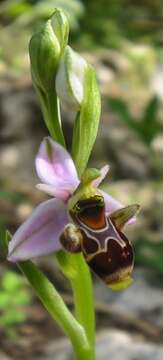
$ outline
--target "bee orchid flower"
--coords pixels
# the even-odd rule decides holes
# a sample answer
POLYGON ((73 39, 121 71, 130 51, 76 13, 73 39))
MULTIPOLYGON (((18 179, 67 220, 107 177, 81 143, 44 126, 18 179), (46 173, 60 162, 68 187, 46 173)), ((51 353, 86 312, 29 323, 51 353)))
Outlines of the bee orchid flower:
POLYGON ((78 247, 78 251, 82 251, 86 260, 95 272, 97 267, 97 274, 107 282, 108 274, 106 274, 106 266, 108 266, 112 273, 122 268, 125 263, 127 276, 133 266, 133 255, 132 248, 127 239, 121 231, 122 227, 127 223, 132 223, 135 219, 135 214, 138 208, 134 205, 124 208, 122 204, 102 190, 98 189, 98 187, 106 175, 109 169, 107 165, 100 170, 92 173, 88 171, 80 182, 73 160, 67 150, 47 136, 43 141, 40 146, 36 159, 36 173, 42 182, 36 186, 39 190, 43 191, 52 196, 52 199, 43 202, 35 209, 30 217, 21 225, 12 238, 9 244, 8 256, 8 260, 13 262, 22 261, 36 257, 46 255, 57 251, 64 248, 69 251, 75 252, 77 248, 75 243, 74 250, 73 247, 74 234, 78 234, 77 244, 82 239, 78 247), (116 262, 120 259, 119 269, 116 262), (109 250, 109 258, 106 257, 109 250), (104 266, 106 259, 108 264, 104 266), (109 261, 113 261, 111 267, 109 261))

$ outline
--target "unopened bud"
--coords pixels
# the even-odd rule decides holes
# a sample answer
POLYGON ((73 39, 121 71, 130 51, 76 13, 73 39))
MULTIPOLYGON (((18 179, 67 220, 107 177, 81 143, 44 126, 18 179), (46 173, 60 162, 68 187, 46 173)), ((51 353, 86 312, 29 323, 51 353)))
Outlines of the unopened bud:
POLYGON ((32 77, 35 85, 46 92, 54 86, 54 81, 59 60, 61 55, 64 50, 68 40, 69 27, 68 22, 66 17, 61 10, 56 9, 54 13, 50 19, 41 27, 39 31, 34 34, 31 39, 29 46, 29 51, 31 63, 31 67, 32 77))
POLYGON ((62 104, 69 107, 73 110, 79 111, 84 98, 84 92, 85 72, 88 65, 86 61, 77 53, 68 46, 67 45, 63 56, 60 63, 56 77, 56 88, 57 94, 60 99, 62 104))

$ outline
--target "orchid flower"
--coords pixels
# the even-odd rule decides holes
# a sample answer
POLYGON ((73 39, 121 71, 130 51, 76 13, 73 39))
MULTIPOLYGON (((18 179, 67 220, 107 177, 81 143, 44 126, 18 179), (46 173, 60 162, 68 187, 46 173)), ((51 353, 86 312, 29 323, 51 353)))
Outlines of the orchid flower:
MULTIPOLYGON (((69 204, 73 201, 74 195, 80 187, 80 181, 73 161, 67 150, 47 136, 42 142, 36 158, 36 170, 41 183, 37 185, 37 188, 52 196, 53 198, 42 203, 35 209, 30 217, 19 227, 9 244, 8 260, 13 262, 27 260, 39 256, 46 255, 59 250, 63 247, 60 239, 64 229, 72 220, 70 216, 69 204)), ((123 208, 122 204, 104 191, 97 189, 109 170, 109 166, 105 165, 100 171, 98 177, 91 182, 91 188, 96 192, 101 195, 104 200, 105 208, 105 214, 110 216, 116 213, 117 210, 123 208)), ((125 219, 125 223, 131 218, 130 222, 134 222, 131 215, 125 219)), ((80 194, 76 197, 80 198, 80 194)))

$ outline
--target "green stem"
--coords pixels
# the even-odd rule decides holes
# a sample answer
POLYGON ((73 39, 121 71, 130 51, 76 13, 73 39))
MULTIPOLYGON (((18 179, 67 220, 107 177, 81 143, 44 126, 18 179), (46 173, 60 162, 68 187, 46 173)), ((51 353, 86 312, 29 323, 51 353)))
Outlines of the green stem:
POLYGON ((65 147, 65 141, 62 128, 60 113, 59 100, 55 91, 55 89, 50 90, 45 94, 42 90, 37 87, 35 87, 40 103, 44 118, 47 127, 52 138, 63 146, 65 147))
POLYGON ((92 284, 91 276, 90 271, 86 263, 82 254, 68 254, 63 251, 59 251, 56 255, 60 265, 61 269, 64 274, 71 282, 74 295, 75 311, 76 317, 77 319, 85 329, 92 351, 94 356, 95 338, 95 321, 94 304, 94 300, 92 284))
MULTIPOLYGON (((64 252, 60 252, 57 256, 60 264, 61 269, 65 275, 71 282, 73 290, 74 295, 75 309, 76 318, 80 323, 84 327, 91 351, 90 354, 92 360, 94 359, 95 331, 94 299, 93 295, 92 282, 90 272, 82 254, 70 255, 72 254, 65 254, 64 252)), ((52 137, 58 142, 65 147, 65 142, 62 130, 61 124, 59 104, 58 102, 57 95, 54 90, 50 91, 46 94, 42 93, 38 88, 36 88, 40 101, 46 124, 52 137)), ((76 163, 78 174, 82 173, 81 172, 80 165, 76 163)), ((85 356, 81 358, 87 360, 85 356)), ((78 355, 78 360, 80 359, 78 355)))
POLYGON ((74 299, 76 315, 77 320, 84 326, 88 337, 88 339, 92 348, 92 351, 94 351, 95 343, 95 324, 94 301, 94 296, 92 286, 92 281, 90 271, 84 259, 82 254, 78 255, 78 259, 75 260, 76 265, 78 269, 78 273, 79 275, 73 279, 71 283, 72 285, 74 295, 74 299))
POLYGON ((62 328, 65 333, 70 339, 72 343, 74 350, 76 360, 93 360, 92 352, 89 344, 87 338, 84 328, 79 323, 73 316, 52 284, 38 268, 30 261, 18 263, 19 268, 25 275, 43 304, 52 317, 58 324, 62 328))
MULTIPOLYGON (((78 254, 73 257, 74 261, 73 262, 75 268, 77 272, 77 276, 73 278, 71 282, 74 294, 74 298, 76 313, 77 318, 86 330, 87 335, 92 348, 92 352, 94 353, 95 345, 95 313, 94 300, 93 285, 89 268, 88 267, 82 254, 78 254)), ((80 159, 74 157, 74 160, 79 177, 82 173, 83 169, 80 159)), ((77 117, 81 116, 77 113, 77 117)), ((80 134, 76 134, 77 136, 80 134)))
MULTIPOLYGON (((78 321, 82 324, 86 332, 88 340, 92 350, 92 355, 94 359, 95 341, 95 320, 94 299, 92 281, 90 271, 88 267, 82 254, 69 254, 61 251, 57 253, 57 258, 59 262, 61 270, 64 274, 71 282, 72 287, 74 296, 75 312, 76 317, 78 321)), ((81 164, 76 161, 76 167, 79 175, 82 171, 81 164)))

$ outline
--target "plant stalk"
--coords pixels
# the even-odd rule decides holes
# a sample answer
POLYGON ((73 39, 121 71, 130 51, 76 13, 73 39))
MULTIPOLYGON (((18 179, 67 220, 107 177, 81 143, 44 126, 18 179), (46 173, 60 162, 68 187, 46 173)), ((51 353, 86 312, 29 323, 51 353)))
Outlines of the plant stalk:
POLYGON ((50 90, 49 91, 48 93, 44 93, 42 90, 35 86, 35 89, 37 93, 40 103, 45 123, 47 127, 52 138, 63 146, 65 147, 65 141, 62 128, 60 113, 59 100, 55 91, 55 88, 50 90))
POLYGON ((58 324, 62 328, 64 332, 71 341, 74 351, 76 360, 94 360, 92 355, 92 351, 90 346, 84 329, 81 325, 74 317, 69 310, 65 304, 62 298, 56 290, 52 284, 40 270, 30 261, 18 263, 18 266, 23 273, 26 277, 40 299, 44 306, 52 317, 58 324))
POLYGON ((86 332, 88 340, 92 350, 92 355, 94 359, 95 335, 95 323, 94 300, 91 275, 91 274, 82 254, 81 253, 77 254, 69 254, 63 251, 59 251, 56 255, 60 265, 61 270, 71 283, 73 291, 74 296, 75 312, 76 318, 84 328, 86 332))
MULTIPOLYGON (((74 297, 75 308, 75 312, 76 318, 84 329, 89 344, 91 357, 90 359, 94 360, 95 333, 95 325, 94 302, 93 291, 91 278, 90 271, 86 263, 82 254, 77 254, 73 255, 60 251, 57 256, 60 266, 61 270, 70 281, 72 286, 74 297)), ((60 110, 57 95, 54 89, 53 91, 49 91, 47 95, 38 91, 38 88, 36 88, 40 101, 45 121, 51 136, 59 143, 65 147, 65 142, 63 134, 61 125, 60 110)), ((77 171, 80 175, 80 163, 79 166, 76 162, 77 171)), ((80 358, 87 360, 86 356, 80 358)), ((78 356, 77 360, 80 360, 79 354, 78 356)), ((82 346, 81 349, 82 352, 82 346)))

